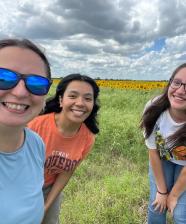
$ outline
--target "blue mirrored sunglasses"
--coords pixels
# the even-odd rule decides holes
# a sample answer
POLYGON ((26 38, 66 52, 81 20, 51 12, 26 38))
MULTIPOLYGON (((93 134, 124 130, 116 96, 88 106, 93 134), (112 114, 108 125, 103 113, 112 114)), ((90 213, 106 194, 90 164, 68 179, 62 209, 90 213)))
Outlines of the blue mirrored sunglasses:
POLYGON ((21 79, 24 80, 25 85, 28 91, 33 94, 36 95, 46 95, 48 92, 52 83, 52 81, 45 77, 39 75, 31 74, 25 75, 27 74, 21 74, 17 72, 8 69, 2 68, 0 68, 0 90, 6 90, 14 88, 19 82, 21 79))

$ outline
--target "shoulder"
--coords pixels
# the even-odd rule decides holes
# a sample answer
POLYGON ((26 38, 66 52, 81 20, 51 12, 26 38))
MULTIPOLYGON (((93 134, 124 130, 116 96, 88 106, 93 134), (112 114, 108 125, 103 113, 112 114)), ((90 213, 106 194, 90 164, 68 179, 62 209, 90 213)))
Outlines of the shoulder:
POLYGON ((39 156, 42 160, 44 158, 45 154, 45 146, 43 141, 41 137, 35 132, 28 128, 25 128, 25 139, 24 146, 29 149, 29 151, 35 154, 35 156, 39 156))
POLYGON ((95 142, 95 136, 87 127, 83 122, 81 129, 81 137, 79 137, 83 140, 84 144, 84 149, 82 153, 82 159, 84 159, 92 149, 95 142))
POLYGON ((29 122, 27 126, 30 128, 36 127, 41 125, 42 124, 50 122, 51 119, 53 119, 54 113, 48 113, 50 114, 41 115, 36 117, 31 121, 29 122))
POLYGON ((95 136, 86 125, 84 122, 81 127, 80 131, 82 131, 86 133, 91 136, 95 136))
POLYGON ((50 113, 48 114, 40 115, 36 117, 30 122, 28 123, 41 122, 42 122, 46 120, 51 119, 54 115, 54 113, 50 113))
POLYGON ((158 118, 155 125, 154 130, 160 130, 164 132, 165 129, 167 133, 167 129, 171 128, 172 126, 172 121, 170 117, 168 109, 164 111, 163 111, 158 118))
POLYGON ((80 131, 84 134, 82 135, 86 136, 88 142, 89 141, 93 143, 94 143, 95 139, 95 134, 92 133, 84 123, 83 123, 81 128, 80 131))
POLYGON ((149 108, 149 107, 153 105, 153 103, 157 102, 160 98, 162 95, 159 95, 153 98, 148 101, 147 102, 145 106, 144 111, 149 108))
POLYGON ((26 133, 25 141, 26 141, 32 144, 36 144, 35 143, 43 145, 43 141, 41 137, 35 132, 28 128, 25 128, 25 135, 26 133))

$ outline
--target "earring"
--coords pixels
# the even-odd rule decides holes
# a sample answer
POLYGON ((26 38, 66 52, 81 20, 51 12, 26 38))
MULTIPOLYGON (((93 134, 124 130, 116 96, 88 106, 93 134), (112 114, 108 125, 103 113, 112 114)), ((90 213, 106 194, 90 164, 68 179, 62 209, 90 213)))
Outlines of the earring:
POLYGON ((46 101, 43 102, 43 107, 42 107, 44 111, 46 105, 46 101))
POLYGON ((61 109, 62 107, 62 98, 63 97, 59 96, 59 103, 61 109))

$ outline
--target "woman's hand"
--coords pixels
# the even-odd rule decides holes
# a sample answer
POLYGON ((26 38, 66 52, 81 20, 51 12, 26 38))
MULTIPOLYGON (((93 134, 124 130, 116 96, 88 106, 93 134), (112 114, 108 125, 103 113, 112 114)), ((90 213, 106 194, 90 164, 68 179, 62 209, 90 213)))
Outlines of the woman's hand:
POLYGON ((156 197, 153 203, 151 204, 155 207, 154 209, 155 211, 159 211, 160 213, 164 212, 167 207, 167 200, 168 194, 165 195, 159 194, 157 191, 156 196, 156 197))
POLYGON ((184 167, 182 168, 178 177, 167 199, 167 204, 168 210, 173 216, 173 212, 177 204, 177 202, 182 193, 186 190, 185 185, 186 187, 186 166, 182 166, 184 167))
POLYGON ((178 198, 170 193, 167 199, 167 206, 168 210, 171 214, 172 216, 173 214, 173 212, 177 204, 177 202, 178 198))
POLYGON ((160 213, 164 212, 167 207, 167 202, 166 202, 168 194, 167 189, 166 183, 165 181, 163 169, 158 150, 154 149, 149 149, 149 158, 153 173, 157 189, 156 197, 153 203, 151 204, 153 205, 155 210, 160 212, 160 213), (159 188, 159 192, 158 194, 158 190, 159 188))

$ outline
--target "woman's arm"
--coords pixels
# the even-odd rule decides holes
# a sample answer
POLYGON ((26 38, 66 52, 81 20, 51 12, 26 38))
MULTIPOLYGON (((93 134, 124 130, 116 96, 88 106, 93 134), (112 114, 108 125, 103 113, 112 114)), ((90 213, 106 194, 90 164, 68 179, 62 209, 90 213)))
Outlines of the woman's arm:
POLYGON ((173 211, 176 206, 177 202, 177 201, 180 196, 186 189, 186 166, 184 166, 181 171, 176 182, 175 183, 168 197, 167 204, 168 209, 173 215, 173 211))
POLYGON ((52 187, 50 192, 49 193, 45 202, 45 214, 49 208, 61 191, 64 189, 72 175, 74 171, 68 172, 63 171, 62 173, 58 174, 58 175, 55 182, 52 187))
MULTIPOLYGON (((45 202, 45 212, 47 212, 47 211, 54 201, 59 194, 65 187, 73 174, 76 169, 81 163, 85 158, 81 159, 83 160, 80 160, 76 166, 76 167, 73 171, 67 172, 64 171, 57 176, 59 177, 57 177, 55 182, 52 187, 50 192, 49 193, 45 202)), ((91 146, 90 146, 88 151, 92 151, 91 150, 93 146, 92 144, 91 146)), ((87 152, 86 156, 88 154, 87 152)))
MULTIPOLYGON (((167 191, 167 189, 164 177, 163 171, 162 164, 160 159, 158 150, 154 149, 149 149, 149 158, 150 162, 153 172, 154 175, 157 188, 158 191, 162 193, 166 193, 167 191)), ((161 194, 157 192, 155 200, 153 203, 154 207, 155 205, 155 210, 159 210, 161 213, 166 207, 166 202, 168 194, 161 194)))

